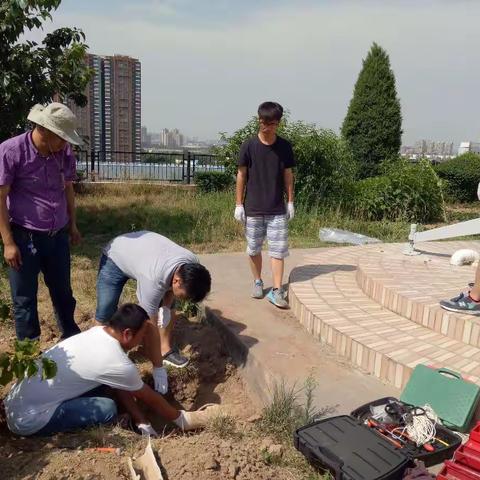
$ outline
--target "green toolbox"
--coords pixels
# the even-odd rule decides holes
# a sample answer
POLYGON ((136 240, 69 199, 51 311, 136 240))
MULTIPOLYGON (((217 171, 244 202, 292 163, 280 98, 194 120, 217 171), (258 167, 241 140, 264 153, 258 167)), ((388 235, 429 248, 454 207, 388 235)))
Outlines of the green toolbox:
POLYGON ((421 364, 416 366, 400 398, 402 402, 417 406, 423 406, 428 403, 442 421, 444 425, 454 430, 462 432, 468 431, 479 400, 480 390, 479 386, 463 379, 460 374, 444 368, 434 369, 421 364))

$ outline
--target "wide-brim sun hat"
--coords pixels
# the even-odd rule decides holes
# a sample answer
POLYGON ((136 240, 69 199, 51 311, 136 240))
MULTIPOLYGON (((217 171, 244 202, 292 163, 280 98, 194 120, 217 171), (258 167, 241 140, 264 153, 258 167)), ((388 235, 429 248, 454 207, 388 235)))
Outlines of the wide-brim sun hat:
POLYGON ((82 145, 83 141, 75 129, 76 125, 76 118, 72 111, 65 105, 56 101, 45 106, 38 104, 33 107, 28 115, 27 119, 35 124, 39 125, 54 133, 64 140, 74 145, 82 145))

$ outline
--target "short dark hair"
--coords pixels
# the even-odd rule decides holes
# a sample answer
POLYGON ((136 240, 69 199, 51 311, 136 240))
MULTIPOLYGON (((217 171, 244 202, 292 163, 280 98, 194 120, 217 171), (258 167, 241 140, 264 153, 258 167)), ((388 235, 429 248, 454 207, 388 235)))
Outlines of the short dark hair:
POLYGON ((149 317, 146 311, 141 306, 131 303, 127 303, 120 306, 110 319, 108 325, 115 330, 120 333, 127 329, 129 329, 136 333, 140 330, 144 323, 149 317))
POLYGON ((192 301, 196 303, 202 301, 210 291, 211 287, 211 277, 209 271, 202 265, 198 263, 185 263, 180 266, 177 272, 186 291, 187 297, 192 301))
POLYGON ((268 101, 262 103, 258 108, 258 115, 260 119, 268 122, 273 121, 280 121, 283 115, 283 107, 279 103, 275 102, 268 101))

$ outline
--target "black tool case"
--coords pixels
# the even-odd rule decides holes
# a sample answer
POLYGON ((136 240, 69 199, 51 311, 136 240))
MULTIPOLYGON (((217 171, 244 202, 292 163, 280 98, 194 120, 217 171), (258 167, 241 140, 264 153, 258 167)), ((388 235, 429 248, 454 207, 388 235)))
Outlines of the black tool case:
POLYGON ((427 466, 438 464, 452 457, 454 452, 461 445, 461 438, 446 427, 437 424, 437 437, 446 442, 449 446, 437 447, 434 452, 426 452, 422 448, 396 447, 388 440, 364 424, 365 419, 370 416, 370 406, 376 406, 385 404, 389 401, 399 401, 392 397, 387 397, 372 402, 362 406, 352 412, 351 416, 338 416, 318 421, 300 428, 294 434, 294 445, 313 465, 330 471, 334 476, 335 480, 393 480, 402 479, 405 469, 413 464, 413 459, 423 460, 427 466))
MULTIPOLYGON (((423 461, 427 467, 439 464, 448 459, 452 458, 454 453, 461 444, 462 440, 461 437, 443 425, 437 424, 436 427, 436 436, 450 445, 441 447, 437 445, 434 452, 428 452, 421 448, 407 449, 408 448, 401 449, 411 458, 423 461)), ((383 405, 391 401, 404 403, 393 397, 385 397, 371 402, 359 407, 351 413, 351 416, 363 423, 366 418, 370 415, 370 406, 376 406, 383 405)))
POLYGON ((334 476, 335 480, 401 480, 405 469, 413 462, 404 453, 370 429, 352 417, 344 415, 318 421, 298 429, 294 435, 294 445, 313 465, 330 471, 334 476))

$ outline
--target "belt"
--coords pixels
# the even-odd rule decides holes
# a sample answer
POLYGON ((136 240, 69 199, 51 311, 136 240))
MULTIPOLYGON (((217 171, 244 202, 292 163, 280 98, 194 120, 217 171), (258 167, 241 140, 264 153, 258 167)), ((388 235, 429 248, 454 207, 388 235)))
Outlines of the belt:
POLYGON ((45 235, 43 236, 53 237, 59 233, 68 230, 66 226, 59 229, 52 230, 46 231, 42 231, 31 229, 28 228, 14 223, 11 223, 11 228, 14 229, 24 231, 28 233, 39 235, 45 235))

